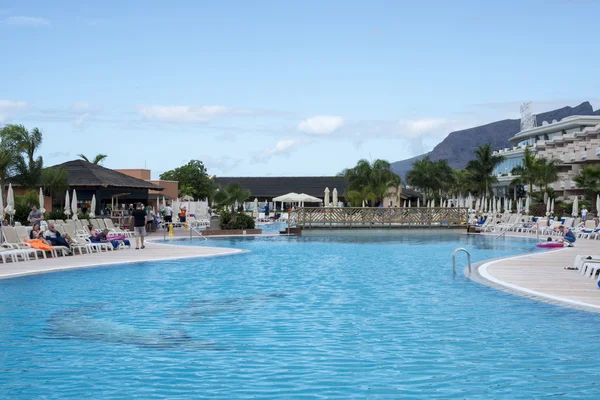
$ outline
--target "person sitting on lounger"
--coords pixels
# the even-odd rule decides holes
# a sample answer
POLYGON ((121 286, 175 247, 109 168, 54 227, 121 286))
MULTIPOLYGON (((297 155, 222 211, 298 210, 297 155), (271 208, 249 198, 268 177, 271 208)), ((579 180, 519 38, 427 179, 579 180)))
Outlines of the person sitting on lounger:
POLYGON ((45 238, 47 242, 54 246, 62 246, 67 247, 70 251, 70 239, 67 233, 64 237, 59 233, 61 232, 56 231, 54 224, 49 224, 48 229, 44 234, 45 238))
POLYGON ((29 234, 30 241, 31 240, 35 240, 37 239, 44 243, 44 244, 49 245, 49 243, 44 239, 44 235, 42 230, 40 229, 40 225, 41 224, 37 223, 33 225, 32 229, 29 234))
MULTIPOLYGON (((110 242, 114 249, 118 248, 120 244, 120 240, 112 240, 108 238, 109 231, 108 229, 104 229, 104 230, 96 235, 90 236, 90 240, 93 242, 100 243, 108 243, 110 242)), ((129 240, 124 239, 123 242, 125 245, 130 247, 130 243, 129 240)))
POLYGON ((564 234, 563 239, 563 241, 567 242, 569 245, 569 247, 573 247, 573 243, 576 241, 576 237, 574 233, 568 228, 566 228, 566 233, 565 230, 565 226, 560 224, 559 229, 559 233, 564 234))

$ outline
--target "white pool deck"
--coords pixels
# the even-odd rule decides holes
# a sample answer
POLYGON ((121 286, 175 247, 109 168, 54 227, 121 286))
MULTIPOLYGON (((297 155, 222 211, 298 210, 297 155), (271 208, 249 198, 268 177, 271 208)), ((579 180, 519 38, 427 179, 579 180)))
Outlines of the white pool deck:
MULTIPOLYGON (((476 266, 478 274, 473 274, 473 278, 496 287, 520 295, 557 304, 591 311, 600 312, 600 289, 597 283, 598 279, 591 279, 582 275, 576 270, 564 270, 568 266, 572 266, 576 255, 600 255, 600 241, 583 239, 577 239, 575 247, 544 251, 537 253, 500 259, 481 263, 476 266)), ((507 234, 511 236, 532 237, 531 235, 517 234, 507 234)), ((485 235, 497 236, 497 232, 485 235)))
POLYGON ((231 255, 244 253, 245 251, 237 249, 221 248, 201 246, 181 246, 160 244, 147 242, 145 249, 135 250, 134 248, 105 252, 79 255, 79 254, 69 257, 48 258, 14 263, 0 264, 0 278, 11 278, 20 276, 53 272, 102 266, 118 265, 154 261, 159 261, 206 257, 231 255))

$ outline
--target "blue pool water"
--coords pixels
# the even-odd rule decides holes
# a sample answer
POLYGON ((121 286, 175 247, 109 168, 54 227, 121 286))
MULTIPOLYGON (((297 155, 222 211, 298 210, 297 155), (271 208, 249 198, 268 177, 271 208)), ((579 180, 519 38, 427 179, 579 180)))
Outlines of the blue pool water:
POLYGON ((552 397, 597 399, 600 395, 600 315, 563 308, 515 296, 474 283, 460 274, 453 278, 450 255, 457 246, 469 248, 475 261, 537 250, 532 243, 508 238, 496 240, 450 233, 370 234, 345 233, 334 235, 210 240, 178 243, 178 245, 209 245, 249 249, 251 253, 227 257, 97 268, 25 277, 0 282, 0 398, 20 399, 135 398, 391 398, 498 398, 523 399, 552 397))

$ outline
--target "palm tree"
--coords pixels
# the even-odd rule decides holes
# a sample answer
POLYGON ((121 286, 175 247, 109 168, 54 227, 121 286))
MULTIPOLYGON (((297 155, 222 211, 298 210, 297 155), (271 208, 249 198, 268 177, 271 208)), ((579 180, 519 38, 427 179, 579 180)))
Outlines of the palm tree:
POLYGON ((558 160, 554 159, 549 159, 545 157, 540 157, 535 160, 534 167, 536 182, 540 187, 541 191, 546 191, 551 183, 555 182, 558 178, 557 168, 558 160))
POLYGON ((223 190, 218 191, 215 195, 215 203, 218 208, 226 208, 231 207, 232 215, 232 219, 235 220, 235 216, 236 212, 235 205, 240 204, 246 201, 250 198, 251 194, 249 190, 245 189, 240 185, 236 183, 233 183, 223 190))
POLYGON ((78 154, 78 158, 79 157, 87 162, 89 162, 96 165, 102 165, 102 164, 107 157, 107 155, 103 154, 97 154, 93 159, 93 160, 88 159, 88 157, 83 154, 78 154))
POLYGON ((33 128, 30 132, 22 125, 10 125, 6 127, 7 142, 10 143, 9 148, 17 153, 14 155, 15 169, 20 184, 27 188, 33 188, 39 184, 41 179, 43 164, 43 159, 41 156, 35 157, 35 155, 42 143, 42 132, 37 128, 33 128))
POLYGON ((489 143, 484 146, 480 145, 474 152, 476 158, 468 162, 467 169, 471 174, 474 182, 481 194, 489 195, 492 190, 492 184, 498 182, 494 172, 496 168, 504 159, 504 157, 497 155, 494 156, 491 143, 489 143))
POLYGON ((455 171, 449 166, 448 161, 444 159, 433 162, 427 155, 426 157, 414 162, 411 169, 407 174, 407 182, 421 192, 424 196, 424 200, 431 198, 440 197, 442 193, 448 193, 454 185, 455 181, 455 171))
POLYGON ((0 187, 4 188, 7 177, 16 173, 22 149, 19 142, 19 138, 23 130, 27 131, 22 125, 6 124, 0 131, 0 187))
POLYGON ((343 170, 343 174, 349 184, 344 195, 350 200, 353 205, 359 205, 364 201, 372 201, 375 203, 381 203, 385 197, 389 194, 392 189, 397 189, 401 184, 401 178, 391 170, 391 166, 389 162, 385 160, 378 159, 370 163, 366 159, 362 159, 357 162, 356 167, 343 170))
POLYGON ((64 166, 59 168, 46 168, 42 170, 42 178, 41 182, 44 189, 45 194, 53 197, 53 198, 63 199, 65 191, 69 189, 68 178, 68 174, 64 166))
POLYGON ((473 191, 473 183, 471 175, 469 171, 465 169, 461 170, 454 170, 454 180, 453 191, 458 197, 462 197, 467 195, 468 193, 473 191))
POLYGON ((535 169, 535 154, 530 151, 528 147, 526 147, 524 152, 523 161, 522 165, 514 168, 511 172, 512 174, 517 176, 512 182, 513 184, 524 185, 529 185, 529 193, 533 193, 533 186, 536 182, 535 169))
POLYGON ((584 190, 585 196, 587 199, 593 202, 595 196, 593 195, 600 192, 600 165, 585 165, 579 172, 577 176, 572 180, 576 183, 577 187, 584 190))

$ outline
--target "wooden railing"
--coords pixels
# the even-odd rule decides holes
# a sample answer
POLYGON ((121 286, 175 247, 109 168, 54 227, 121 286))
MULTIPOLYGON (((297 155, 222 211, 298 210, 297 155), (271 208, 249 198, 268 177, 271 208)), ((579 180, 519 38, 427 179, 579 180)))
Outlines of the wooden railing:
POLYGON ((346 207, 342 208, 334 207, 327 207, 309 208, 305 207, 296 209, 290 212, 288 222, 289 226, 293 226, 305 228, 342 228, 365 227, 403 227, 460 226, 467 223, 468 218, 468 208, 373 208, 369 207, 361 208, 346 207))

